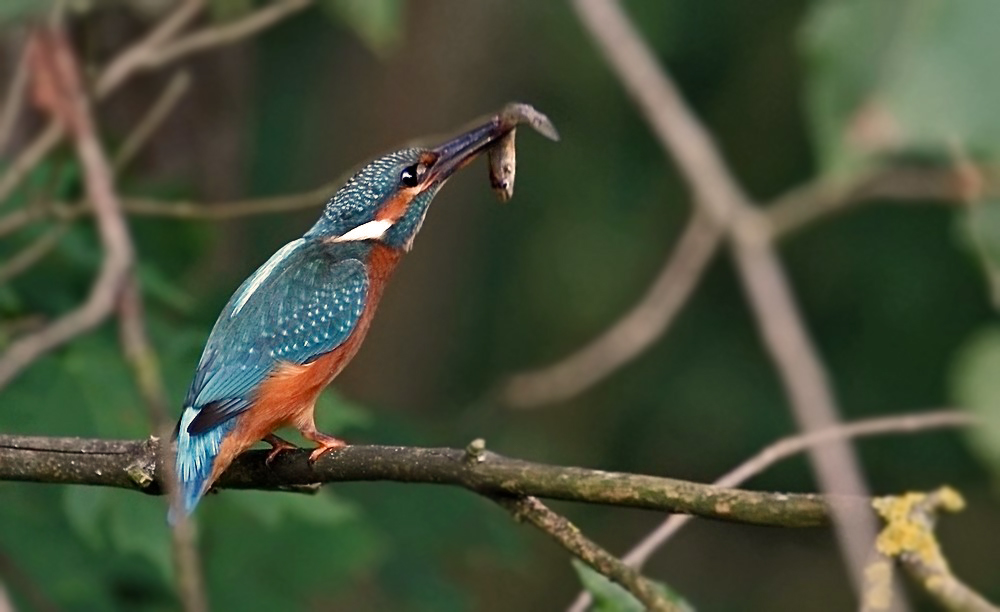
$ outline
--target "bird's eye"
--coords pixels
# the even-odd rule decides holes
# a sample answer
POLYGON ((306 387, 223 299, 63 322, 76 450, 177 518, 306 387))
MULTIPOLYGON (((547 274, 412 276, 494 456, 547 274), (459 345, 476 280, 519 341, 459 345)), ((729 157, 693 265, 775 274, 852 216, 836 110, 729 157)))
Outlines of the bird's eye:
POLYGON ((401 184, 406 187, 416 187, 421 181, 426 170, 426 166, 418 163, 407 167, 401 172, 400 179, 401 184))

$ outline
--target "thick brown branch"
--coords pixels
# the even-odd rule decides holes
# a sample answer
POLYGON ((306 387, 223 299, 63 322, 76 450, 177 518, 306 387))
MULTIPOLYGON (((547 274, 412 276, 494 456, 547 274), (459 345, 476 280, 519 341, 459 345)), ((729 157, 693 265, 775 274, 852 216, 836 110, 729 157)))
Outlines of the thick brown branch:
MULTIPOLYGON (((483 451, 480 461, 469 462, 467 451, 457 449, 354 445, 323 457, 313 465, 308 464, 308 451, 290 451, 278 456, 270 466, 265 465, 266 451, 252 451, 240 456, 219 480, 219 488, 278 490, 293 489, 318 483, 387 480, 401 482, 456 485, 489 496, 528 496, 692 514, 708 518, 758 525, 794 527, 810 527, 828 524, 832 507, 868 512, 865 499, 848 497, 826 497, 812 494, 774 493, 729 489, 669 478, 543 464, 509 458, 483 451)), ((109 486, 162 495, 162 472, 158 471, 157 441, 153 440, 106 440, 0 435, 0 480, 109 486)))

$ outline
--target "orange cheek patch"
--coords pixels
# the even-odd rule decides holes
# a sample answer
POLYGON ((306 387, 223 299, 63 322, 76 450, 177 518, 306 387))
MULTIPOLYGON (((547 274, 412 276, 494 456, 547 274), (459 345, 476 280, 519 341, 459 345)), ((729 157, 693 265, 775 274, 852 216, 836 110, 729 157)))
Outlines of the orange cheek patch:
POLYGON ((405 214, 407 208, 411 201, 419 192, 419 188, 415 187, 401 190, 386 202, 377 212, 375 218, 377 220, 385 220, 394 223, 405 214))

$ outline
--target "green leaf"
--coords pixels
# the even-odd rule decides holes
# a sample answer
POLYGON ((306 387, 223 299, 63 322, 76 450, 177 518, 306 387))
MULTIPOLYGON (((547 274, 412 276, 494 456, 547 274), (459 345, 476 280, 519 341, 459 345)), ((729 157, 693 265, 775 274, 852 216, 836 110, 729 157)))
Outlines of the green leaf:
POLYGON ((321 6, 332 19, 343 23, 353 30, 374 53, 384 56, 391 52, 399 43, 402 35, 402 0, 323 0, 321 6))
POLYGON ((847 171, 887 153, 918 153, 944 157, 955 144, 976 153, 994 154, 1000 151, 1000 123, 994 119, 1000 98, 1000 83, 995 78, 994 58, 1000 55, 1000 38, 995 35, 995 24, 1000 22, 1000 4, 994 0, 964 0, 958 3, 939 0, 825 0, 816 3, 806 22, 802 40, 807 66, 807 110, 819 159, 828 171, 847 171))
MULTIPOLYGON (((578 559, 572 559, 571 562, 583 586, 592 595, 593 603, 590 609, 593 612, 641 612, 646 609, 634 596, 625 589, 596 571, 578 559)), ((661 583, 654 582, 655 587, 661 591, 665 597, 680 609, 686 612, 694 612, 694 608, 680 596, 661 583)))
POLYGON ((967 436, 973 448, 994 473, 1000 476, 1000 374, 1000 326, 989 326, 978 331, 962 346, 954 362, 951 380, 952 394, 958 403, 984 419, 982 426, 967 429, 967 436))

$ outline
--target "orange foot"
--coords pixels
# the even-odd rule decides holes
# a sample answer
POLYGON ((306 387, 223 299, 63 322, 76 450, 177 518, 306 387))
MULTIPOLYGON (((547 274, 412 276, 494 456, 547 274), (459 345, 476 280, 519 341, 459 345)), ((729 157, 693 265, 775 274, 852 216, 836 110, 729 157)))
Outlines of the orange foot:
POLYGON ((277 455, 283 451, 292 450, 297 450, 298 448, 293 444, 273 434, 269 434, 262 440, 271 445, 272 449, 265 460, 265 464, 269 466, 277 455))
POLYGON ((348 445, 345 441, 329 435, 316 431, 306 431, 302 432, 304 437, 317 443, 319 445, 312 452, 309 457, 309 463, 313 464, 323 455, 328 452, 341 449, 348 445))

